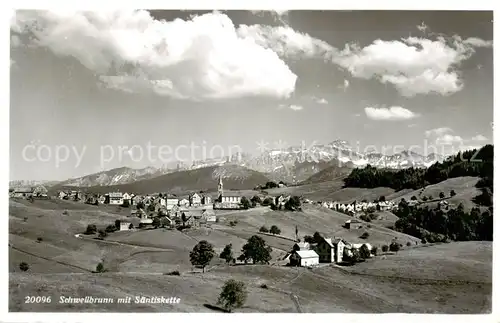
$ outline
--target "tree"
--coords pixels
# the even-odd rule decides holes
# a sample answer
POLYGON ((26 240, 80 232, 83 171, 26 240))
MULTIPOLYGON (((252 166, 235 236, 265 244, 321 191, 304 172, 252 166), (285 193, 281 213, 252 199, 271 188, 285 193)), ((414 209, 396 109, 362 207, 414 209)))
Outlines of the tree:
POLYGON ((28 271, 29 269, 29 265, 25 262, 21 262, 19 266, 20 270, 24 271, 28 271))
POLYGON ((268 206, 272 204, 273 204, 273 199, 270 197, 265 198, 262 202, 263 207, 264 206, 268 206))
POLYGON ((401 247, 399 243, 395 241, 390 244, 389 249, 392 252, 397 252, 399 251, 401 247))
POLYGON ((103 263, 99 263, 96 267, 96 271, 97 273, 101 273, 106 271, 104 267, 103 263))
POLYGON ((417 200, 417 197, 416 196, 412 196, 411 199, 411 200, 415 200, 413 201, 417 200))
POLYGON ((380 202, 385 202, 386 201, 386 197, 384 196, 380 196, 379 201, 380 202))
POLYGON ((444 192, 440 192, 439 194, 439 198, 443 199, 444 197, 445 199, 445 193, 444 192))
POLYGON ((367 239, 369 237, 369 233, 365 231, 360 237, 362 239, 367 239))
POLYGON ((97 228, 95 224, 89 224, 86 229, 85 234, 89 235, 91 234, 95 234, 97 232, 97 228))
POLYGON ((181 215, 181 219, 182 221, 184 227, 185 225, 186 220, 187 222, 187 217, 185 213, 183 211, 181 215))
POLYGON ((116 230, 119 230, 120 229, 120 225, 121 221, 119 220, 115 220, 115 226, 116 230))
POLYGON ((269 231, 270 230, 266 228, 268 227, 262 226, 259 230, 259 232, 268 233, 269 231))
POLYGON ((143 201, 141 201, 137 203, 136 208, 139 209, 145 209, 145 205, 143 201))
POLYGON ((38 237, 37 240, 38 243, 40 243, 44 240, 43 239, 42 237, 38 237))
POLYGON ((456 195, 456 192, 453 190, 450 191, 450 196, 452 197, 456 195))
POLYGON ((220 256, 221 259, 223 259, 228 263, 232 262, 234 259, 232 251, 232 244, 227 244, 221 253, 220 256))
POLYGON ((241 199, 241 204, 244 210, 245 209, 249 209, 251 206, 251 204, 247 197, 243 196, 241 199))
POLYGON ((301 206, 300 198, 297 196, 293 196, 288 199, 284 206, 286 210, 293 211, 298 210, 301 206))
POLYGON ((152 225, 155 229, 161 226, 161 220, 157 217, 155 217, 152 222, 152 225))
POLYGON ((244 259, 252 259, 253 263, 264 263, 268 264, 271 259, 271 254, 272 248, 266 245, 265 241, 261 237, 254 235, 248 239, 246 244, 242 248, 242 254, 244 255, 244 259))
POLYGON ((230 279, 224 285, 218 299, 217 303, 221 305, 230 312, 235 308, 239 308, 243 306, 247 298, 247 293, 245 285, 243 282, 230 279))
POLYGON ((193 250, 190 253, 190 260, 193 265, 202 267, 204 273, 205 268, 211 261, 215 254, 212 244, 205 240, 201 240, 198 244, 194 246, 193 250))
POLYGON ((426 196, 425 195, 422 199, 424 202, 428 200, 428 197, 426 196))
POLYGON ((123 203, 122 206, 127 208, 130 207, 130 200, 126 199, 122 201, 124 202, 123 203))
POLYGON ((111 233, 116 231, 117 229, 115 225, 111 224, 109 225, 105 228, 105 232, 107 233, 111 233))
POLYGON ((156 207, 154 203, 152 202, 148 205, 147 210, 149 212, 154 212, 156 211, 156 207))
POLYGON ((386 252, 390 249, 389 248, 387 245, 383 245, 381 249, 382 249, 382 252, 386 252))
POLYGON ((313 235, 313 237, 314 243, 318 243, 322 241, 323 238, 319 232, 315 232, 313 235))
POLYGON ((130 222, 129 229, 134 229, 134 225, 131 223, 130 222))
POLYGON ((364 259, 370 258, 371 254, 370 255, 370 251, 367 245, 365 244, 363 244, 360 249, 360 256, 363 260, 364 259))
POLYGON ((278 206, 277 208, 276 204, 272 203, 270 205, 271 210, 275 211, 278 210, 278 206))
POLYGON ((108 235, 108 233, 104 230, 99 230, 98 239, 102 239, 101 240, 107 237, 108 235))
POLYGON ((282 232, 281 231, 276 225, 275 225, 271 226, 271 227, 269 232, 274 235, 278 235, 282 232))
POLYGON ((256 195, 252 197, 251 201, 257 204, 261 204, 263 203, 260 197, 256 195))
POLYGON ((309 235, 305 235, 304 238, 304 242, 311 243, 315 243, 315 241, 313 237, 309 235))

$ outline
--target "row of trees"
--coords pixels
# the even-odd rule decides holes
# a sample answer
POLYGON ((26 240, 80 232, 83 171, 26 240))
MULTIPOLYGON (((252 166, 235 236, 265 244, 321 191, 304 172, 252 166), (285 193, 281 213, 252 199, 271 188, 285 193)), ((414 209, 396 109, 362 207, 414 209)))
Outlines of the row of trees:
MULTIPOLYGON (((256 235, 255 235, 248 239, 246 244, 242 248, 240 256, 235 259, 232 248, 232 244, 226 245, 221 254, 220 253, 220 258, 225 260, 228 263, 234 263, 236 259, 242 261, 246 262, 251 259, 254 264, 259 263, 270 264, 272 248, 266 244, 262 238, 256 235)), ((212 244, 205 240, 202 240, 196 245, 190 253, 190 260, 193 266, 201 267, 204 273, 205 268, 215 256, 215 252, 212 244)))
POLYGON ((292 196, 287 200, 283 206, 279 202, 279 197, 274 198, 270 197, 265 197, 267 198, 263 199, 256 195, 249 199, 246 197, 242 197, 241 202, 244 209, 254 208, 258 205, 266 206, 270 206, 272 210, 281 210, 284 206, 284 210, 293 211, 299 210, 301 206, 301 202, 299 196, 292 196))
POLYGON ((451 209, 447 211, 442 210, 440 206, 433 208, 425 207, 421 208, 409 206, 404 199, 400 202, 398 210, 394 212, 399 218, 395 224, 395 229, 399 231, 422 239, 428 242, 434 242, 450 240, 457 241, 482 240, 492 241, 493 237, 493 210, 491 206, 488 211, 481 212, 480 208, 473 208, 470 212, 466 212, 462 204, 455 209, 451 209))
POLYGON ((396 171, 376 168, 369 165, 361 169, 354 169, 344 181, 346 187, 360 187, 364 188, 389 187, 399 190, 406 189, 417 189, 452 178, 466 176, 477 176, 483 178, 481 185, 492 189, 493 177, 493 145, 487 145, 478 150, 471 150, 459 153, 442 162, 436 162, 427 169, 415 168, 409 168, 396 171))
POLYGON ((266 226, 262 226, 259 230, 259 232, 266 233, 270 233, 274 235, 278 235, 281 234, 281 230, 275 225, 272 225, 269 230, 266 226))

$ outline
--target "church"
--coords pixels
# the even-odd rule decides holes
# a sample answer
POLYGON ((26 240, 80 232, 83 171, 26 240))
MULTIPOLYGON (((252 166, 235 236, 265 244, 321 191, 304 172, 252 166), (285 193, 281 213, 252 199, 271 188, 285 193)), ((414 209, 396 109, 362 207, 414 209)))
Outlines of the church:
POLYGON ((225 195, 224 193, 223 186, 222 177, 219 177, 218 188, 218 197, 214 203, 214 209, 240 209, 241 207, 241 196, 233 195, 225 195))

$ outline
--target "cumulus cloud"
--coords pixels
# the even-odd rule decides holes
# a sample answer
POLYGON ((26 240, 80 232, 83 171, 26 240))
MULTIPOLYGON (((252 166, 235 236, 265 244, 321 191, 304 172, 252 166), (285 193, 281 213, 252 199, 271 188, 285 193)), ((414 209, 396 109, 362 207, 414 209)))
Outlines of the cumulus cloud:
POLYGON ((417 117, 418 115, 409 110, 402 107, 394 106, 395 107, 385 108, 367 107, 364 109, 367 117, 373 120, 386 120, 390 121, 407 120, 412 119, 417 117))
POLYGON ((177 19, 172 21, 157 21, 145 10, 121 11, 82 12, 61 10, 57 11, 17 11, 15 18, 11 22, 11 30, 18 33, 29 33, 38 46, 48 47, 55 55, 75 57, 83 65, 97 74, 103 84, 109 87, 130 92, 147 91, 162 95, 185 99, 205 99, 230 98, 254 95, 259 95, 286 98, 294 92, 297 77, 277 53, 249 38, 243 38, 227 15, 217 12, 192 17, 188 20, 177 19))
POLYGON ((447 39, 439 35, 436 40, 414 37, 410 37, 392 41, 376 40, 371 44, 362 48, 356 45, 348 45, 337 55, 333 58, 335 62, 347 70, 355 77, 365 79, 376 79, 385 84, 389 83, 395 86, 402 96, 410 97, 420 94, 436 93, 443 95, 448 95, 460 91, 464 86, 458 70, 459 64, 472 56, 475 51, 474 47, 484 46, 487 42, 477 38, 462 40, 458 35, 447 39))
POLYGON ((457 144, 461 144, 464 142, 463 138, 457 135, 448 134, 444 134, 436 138, 436 143, 439 144, 444 145, 457 144))
POLYGON ((328 101, 324 98, 320 98, 313 96, 312 99, 313 100, 318 104, 328 104, 328 101))
POLYGON ((480 134, 477 135, 471 138, 472 141, 487 141, 488 139, 488 138, 480 134))
POLYGON ((453 132, 453 131, 451 128, 447 127, 439 127, 441 128, 436 128, 425 131, 426 138, 427 137, 436 136, 440 136, 445 134, 453 132))
POLYGON ((293 105, 293 104, 289 106, 289 109, 296 111, 303 110, 303 107, 298 105, 293 105))
POLYGON ((491 40, 487 41, 479 38, 473 37, 472 37, 465 39, 463 42, 466 44, 473 45, 471 46, 478 47, 492 47, 493 45, 493 41, 491 40))

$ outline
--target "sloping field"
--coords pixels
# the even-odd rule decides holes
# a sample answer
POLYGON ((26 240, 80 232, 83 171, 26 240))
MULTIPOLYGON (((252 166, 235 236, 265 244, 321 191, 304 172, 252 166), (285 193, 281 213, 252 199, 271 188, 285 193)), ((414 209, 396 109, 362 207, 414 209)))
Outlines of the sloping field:
MULTIPOLYGON (((198 268, 194 272, 189 260, 189 252, 198 241, 204 239, 214 244, 218 253, 227 243, 232 243, 235 256, 239 255, 242 244, 264 224, 279 226, 285 237, 294 237, 296 224, 301 236, 318 231, 325 234, 343 237, 352 242, 363 242, 356 238, 366 230, 371 234, 366 241, 375 245, 389 242, 395 237, 403 243, 417 239, 372 224, 372 228, 346 230, 340 226, 351 217, 312 205, 304 206, 304 212, 283 212, 260 208, 226 214, 227 220, 237 219, 238 223, 233 228, 220 222, 211 228, 182 232, 160 229, 113 233, 103 241, 75 237, 74 233, 84 228, 84 221, 100 219, 111 222, 116 216, 105 212, 101 215, 68 209, 70 216, 62 216, 58 210, 39 209, 32 205, 22 206, 11 203, 9 250, 9 311, 55 312, 59 311, 134 312, 212 312, 204 304, 214 305, 224 282, 231 278, 245 281, 249 294, 245 307, 236 312, 338 312, 380 313, 389 312, 439 313, 479 313, 491 310, 491 243, 473 242, 405 247, 400 252, 375 258, 352 267, 326 266, 312 270, 271 265, 247 265, 227 266, 216 256, 203 275, 198 268), (151 296, 178 297, 182 300, 177 304, 118 304, 117 297, 151 296), (111 297, 115 302, 106 304, 59 304, 59 296, 84 297, 111 297), (51 304, 25 304, 26 295, 43 295, 52 297, 51 304), (101 274, 90 273, 101 260, 109 272, 101 274), (27 272, 20 272, 19 262, 26 262, 30 267, 27 272), (173 270, 180 270, 181 276, 162 275, 173 270), (44 237, 41 242, 35 242, 38 236, 44 237), (266 284, 268 289, 261 288, 260 284, 266 284)), ((294 244, 292 240, 283 237, 260 234, 274 249, 272 263, 294 244)))

